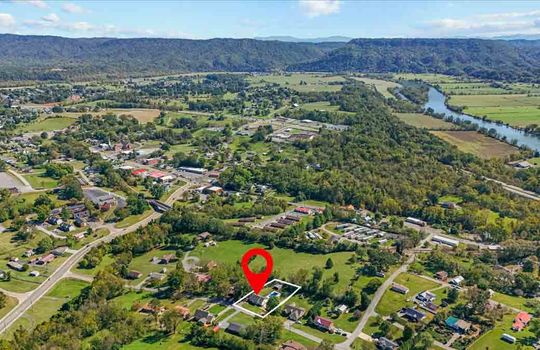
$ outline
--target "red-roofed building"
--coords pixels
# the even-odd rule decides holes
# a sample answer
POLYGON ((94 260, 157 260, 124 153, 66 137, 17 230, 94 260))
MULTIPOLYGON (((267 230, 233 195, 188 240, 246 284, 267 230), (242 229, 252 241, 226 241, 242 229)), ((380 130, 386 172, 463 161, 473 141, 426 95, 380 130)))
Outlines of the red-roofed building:
POLYGON ((147 173, 147 170, 145 169, 137 169, 132 171, 132 175, 137 176, 141 176, 147 173))
POLYGON ((333 322, 331 320, 318 316, 316 316, 314 322, 316 326, 324 330, 326 330, 330 332, 333 332, 334 328, 333 322))
POLYGON ((308 215, 312 213, 312 210, 308 208, 304 207, 296 207, 294 211, 302 214, 306 214, 308 215))
POLYGON ((48 254, 48 255, 42 257, 38 260, 36 262, 37 265, 44 265, 48 263, 53 261, 55 258, 56 257, 52 254, 48 254))
POLYGON ((154 166, 160 163, 160 158, 149 158, 151 159, 146 159, 144 162, 144 164, 152 166, 154 166))
POLYGON ((149 174, 149 177, 156 179, 158 179, 166 175, 165 173, 158 171, 154 171, 149 174))
POLYGON ((512 328, 515 331, 522 331, 527 325, 532 318, 531 315, 526 312, 522 311, 516 315, 512 328))
POLYGON ((206 283, 210 281, 211 280, 211 276, 208 274, 200 273, 196 273, 195 275, 197 279, 198 282, 202 283, 206 283))

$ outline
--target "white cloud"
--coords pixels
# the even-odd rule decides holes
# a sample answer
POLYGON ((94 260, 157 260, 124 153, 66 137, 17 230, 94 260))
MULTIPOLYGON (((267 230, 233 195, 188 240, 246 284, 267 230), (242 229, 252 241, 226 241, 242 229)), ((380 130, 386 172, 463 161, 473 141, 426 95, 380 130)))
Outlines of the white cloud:
POLYGON ((19 2, 27 3, 37 8, 44 9, 48 8, 48 4, 43 0, 24 0, 19 2))
POLYGON ((10 14, 6 13, 0 13, 0 27, 4 27, 5 28, 14 26, 16 22, 14 17, 10 14))
POLYGON ((425 33, 429 33, 429 36, 467 36, 472 37, 476 36, 487 37, 500 36, 516 34, 540 34, 540 29, 538 25, 540 22, 540 9, 535 11, 521 12, 491 13, 459 18, 444 18, 432 20, 424 23, 421 28, 425 33))
POLYGON ((44 16, 41 17, 42 20, 46 22, 56 23, 60 21, 60 19, 58 15, 54 13, 51 13, 51 14, 44 16))
POLYGON ((62 10, 65 12, 75 14, 79 14, 87 12, 87 10, 81 6, 78 5, 73 3, 66 3, 62 5, 62 10))
POLYGON ((328 15, 340 12, 340 7, 341 5, 340 0, 300 0, 299 3, 300 7, 305 14, 309 17, 315 17, 323 15, 328 15))

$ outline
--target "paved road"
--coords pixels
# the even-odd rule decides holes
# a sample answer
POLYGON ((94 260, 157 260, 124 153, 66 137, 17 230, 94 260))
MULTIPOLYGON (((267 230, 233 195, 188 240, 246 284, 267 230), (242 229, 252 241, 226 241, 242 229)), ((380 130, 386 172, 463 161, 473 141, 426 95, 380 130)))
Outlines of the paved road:
POLYGON ((295 323, 293 321, 287 320, 284 324, 284 328, 303 337, 313 341, 317 343, 321 343, 322 339, 296 328, 295 328, 291 326, 295 323))
MULTIPOLYGON (((375 309, 384 293, 391 285, 396 277, 400 274, 407 271, 408 267, 415 259, 415 255, 413 252, 404 264, 403 264, 386 279, 378 289, 374 295, 368 307, 364 312, 356 328, 347 338, 344 342, 335 345, 335 349, 342 350, 350 349, 353 342, 357 338, 363 333, 363 329, 367 323, 370 317, 372 317, 375 313, 375 309)), ((422 246, 427 241, 431 240, 432 235, 431 233, 419 243, 418 246, 422 246)))
MULTIPOLYGON (((480 177, 483 179, 489 181, 494 182, 500 185, 507 191, 523 197, 526 198, 534 200, 540 201, 540 194, 535 193, 516 186, 508 184, 504 182, 498 180, 483 176, 480 177)), ((475 174, 467 170, 463 170, 464 172, 469 174, 475 176, 475 174)))
MULTIPOLYGON (((0 320, 0 334, 4 332, 37 301, 56 285, 60 280, 69 275, 70 270, 94 247, 102 243, 108 243, 117 237, 128 233, 134 231, 140 227, 145 226, 153 220, 157 219, 163 214, 155 212, 151 215, 137 223, 125 229, 120 229, 109 226, 110 234, 86 245, 71 256, 51 274, 51 276, 46 280, 28 296, 28 298, 21 302, 0 320)), ((188 183, 179 188, 167 199, 166 204, 172 205, 176 199, 180 197, 192 184, 188 183)))

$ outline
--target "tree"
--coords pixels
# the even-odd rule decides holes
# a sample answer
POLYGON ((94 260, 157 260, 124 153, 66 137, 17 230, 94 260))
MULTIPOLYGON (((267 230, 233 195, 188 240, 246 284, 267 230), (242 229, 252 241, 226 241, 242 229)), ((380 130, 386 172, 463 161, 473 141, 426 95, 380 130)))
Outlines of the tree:
POLYGON ((369 296, 366 292, 362 292, 361 295, 360 306, 360 310, 364 311, 367 309, 371 302, 371 300, 369 296))
POLYGON ((449 304, 453 304, 454 303, 458 300, 459 296, 459 291, 455 288, 450 288, 450 289, 447 296, 447 301, 449 304))
POLYGON ((323 340, 317 347, 316 350, 333 350, 334 348, 334 344, 331 342, 327 340, 323 340))
POLYGON ((533 318, 529 323, 528 325, 529 331, 533 333, 537 339, 540 338, 540 319, 536 318, 533 318))
POLYGON ((2 292, 0 292, 0 309, 4 308, 6 305, 7 300, 7 296, 2 292))
POLYGON ((51 250, 53 247, 53 240, 48 236, 46 236, 38 242, 36 249, 36 252, 41 254, 51 250))
POLYGON ((331 269, 334 265, 334 264, 331 258, 328 258, 325 264, 325 268, 327 269, 331 269))
POLYGON ((79 182, 75 176, 71 175, 66 175, 62 180, 62 184, 64 187, 61 193, 62 199, 69 199, 74 198, 80 200, 83 198, 84 194, 81 186, 79 182))
POLYGON ((166 331, 170 334, 174 334, 179 326, 183 320, 183 316, 176 310, 166 310, 161 317, 161 322, 166 331))
POLYGON ((271 344, 275 343, 279 338, 280 340, 283 324, 280 318, 273 316, 269 316, 262 320, 258 320, 253 324, 247 327, 246 332, 246 338, 253 340, 256 344, 271 344))
POLYGON ((403 332, 402 339, 404 341, 406 341, 410 339, 414 336, 414 332, 413 328, 412 328, 408 325, 406 325, 403 332))

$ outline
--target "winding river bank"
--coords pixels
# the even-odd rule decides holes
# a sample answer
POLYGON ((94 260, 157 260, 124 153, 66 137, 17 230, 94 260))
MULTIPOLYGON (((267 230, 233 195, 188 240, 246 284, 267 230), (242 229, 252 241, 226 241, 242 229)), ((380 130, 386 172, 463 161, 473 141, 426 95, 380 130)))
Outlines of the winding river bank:
POLYGON ((430 86, 428 93, 428 101, 424 106, 425 109, 431 108, 435 113, 453 117, 476 124, 481 128, 490 129, 494 129, 499 136, 505 138, 507 142, 512 144, 512 141, 515 140, 517 146, 525 146, 535 151, 540 152, 540 137, 527 133, 522 130, 512 127, 508 125, 487 120, 476 117, 455 111, 449 108, 447 104, 446 105, 447 100, 446 96, 435 88, 430 86))

